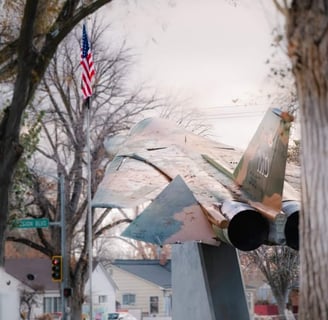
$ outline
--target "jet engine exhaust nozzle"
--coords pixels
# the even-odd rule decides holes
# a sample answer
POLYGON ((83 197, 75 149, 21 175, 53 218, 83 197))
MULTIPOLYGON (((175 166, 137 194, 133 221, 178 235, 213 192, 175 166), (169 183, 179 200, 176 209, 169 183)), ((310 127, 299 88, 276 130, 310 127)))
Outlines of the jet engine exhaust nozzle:
POLYGON ((282 210, 287 216, 287 220, 285 226, 284 233, 285 231, 286 245, 288 246, 295 250, 299 250, 299 220, 300 204, 296 201, 284 201, 282 206, 282 210))
POLYGON ((269 221, 253 208, 246 204, 233 201, 223 203, 221 209, 222 213, 229 218, 230 222, 227 231, 222 232, 224 238, 223 241, 227 241, 239 250, 246 251, 250 251, 256 249, 268 240, 269 230, 269 221))

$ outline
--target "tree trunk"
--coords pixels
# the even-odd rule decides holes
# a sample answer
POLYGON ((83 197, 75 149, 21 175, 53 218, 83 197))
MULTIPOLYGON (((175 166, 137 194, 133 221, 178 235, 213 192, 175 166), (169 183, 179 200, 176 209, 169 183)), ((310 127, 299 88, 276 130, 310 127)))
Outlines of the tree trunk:
POLYGON ((18 142, 14 140, 10 141, 1 141, 2 139, 0 137, 0 181, 1 179, 0 188, 0 194, 2 195, 0 198, 0 266, 2 266, 4 261, 4 257, 5 233, 7 225, 7 215, 9 203, 8 202, 9 194, 11 186, 11 181, 14 169, 19 158, 21 153, 18 142))
POLYGON ((327 239, 328 221, 327 211, 328 205, 327 189, 328 179, 328 79, 328 14, 327 1, 312 0, 314 1, 294 0, 290 9, 287 22, 288 51, 293 65, 293 70, 296 80, 300 107, 302 144, 301 160, 302 188, 302 211, 300 217, 300 257, 301 261, 300 280, 301 285, 300 296, 300 320, 328 319, 328 243, 327 239))
POLYGON ((277 299, 276 297, 278 310, 279 316, 279 320, 284 320, 286 319, 285 314, 286 305, 286 301, 284 297, 280 297, 280 299, 277 299))
POLYGON ((20 37, 19 42, 18 69, 12 101, 11 105, 6 109, 4 117, 1 122, 0 127, 0 180, 1 178, 0 188, 0 267, 4 263, 4 251, 5 233, 7 221, 9 205, 8 201, 12 178, 16 165, 23 151, 23 147, 19 143, 19 135, 21 123, 21 119, 25 108, 29 102, 35 89, 36 83, 32 74, 35 66, 35 55, 32 43, 33 35, 33 25, 37 9, 38 1, 27 1, 25 8, 20 37))
POLYGON ((83 318, 82 317, 82 303, 75 298, 70 300, 72 301, 71 305, 71 319, 85 319, 83 318))
POLYGON ((279 316, 279 320, 285 320, 286 318, 285 313, 287 296, 288 294, 288 286, 287 284, 282 286, 277 286, 277 284, 276 282, 276 286, 270 285, 277 304, 279 316))
POLYGON ((80 262, 80 264, 75 271, 75 275, 74 279, 71 279, 71 284, 73 297, 71 299, 71 303, 70 307, 71 311, 71 319, 83 319, 82 316, 82 305, 85 299, 84 295, 85 283, 86 282, 85 277, 87 274, 87 266, 85 262, 80 262))

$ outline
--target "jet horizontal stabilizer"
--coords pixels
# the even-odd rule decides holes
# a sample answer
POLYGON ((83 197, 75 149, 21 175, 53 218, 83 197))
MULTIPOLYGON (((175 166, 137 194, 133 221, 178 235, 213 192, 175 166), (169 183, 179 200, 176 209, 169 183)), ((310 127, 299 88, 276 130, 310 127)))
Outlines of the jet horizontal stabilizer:
POLYGON ((216 235, 197 201, 188 187, 181 177, 177 176, 129 226, 122 234, 123 236, 160 245, 185 242, 193 240, 216 245, 220 243, 216 240, 216 235))

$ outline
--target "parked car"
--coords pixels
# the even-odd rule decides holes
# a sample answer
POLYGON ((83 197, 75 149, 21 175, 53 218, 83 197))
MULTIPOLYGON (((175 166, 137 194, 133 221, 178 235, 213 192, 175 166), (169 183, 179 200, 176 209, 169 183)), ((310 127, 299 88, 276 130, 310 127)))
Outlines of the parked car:
POLYGON ((137 320, 134 316, 126 312, 115 312, 113 313, 109 313, 108 316, 108 320, 137 320))

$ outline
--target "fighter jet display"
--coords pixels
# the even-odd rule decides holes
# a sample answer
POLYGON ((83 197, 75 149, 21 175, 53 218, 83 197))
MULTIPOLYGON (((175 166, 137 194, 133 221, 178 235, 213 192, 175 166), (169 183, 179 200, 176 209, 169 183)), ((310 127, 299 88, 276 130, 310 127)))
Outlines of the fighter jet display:
POLYGON ((150 202, 141 214, 127 227, 122 236, 160 245, 196 241, 217 245, 224 241, 243 251, 253 250, 264 244, 275 245, 287 245, 298 250, 298 217, 300 205, 295 194, 287 191, 288 184, 284 183, 290 127, 294 117, 290 114, 274 108, 267 111, 247 149, 243 154, 234 148, 191 133, 167 120, 154 118, 145 119, 133 127, 126 139, 118 144, 110 144, 108 152, 116 155, 109 166, 92 202, 93 207, 134 208, 139 205, 150 202))

